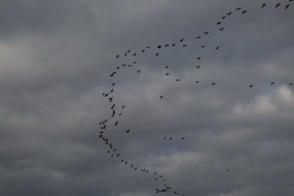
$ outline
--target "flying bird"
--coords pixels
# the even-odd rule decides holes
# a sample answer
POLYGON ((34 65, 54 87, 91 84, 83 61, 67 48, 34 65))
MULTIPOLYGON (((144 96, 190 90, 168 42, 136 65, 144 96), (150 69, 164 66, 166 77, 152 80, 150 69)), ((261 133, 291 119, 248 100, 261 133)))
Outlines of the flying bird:
POLYGON ((214 49, 217 50, 221 47, 218 46, 214 49))
POLYGON ((245 10, 241 12, 242 15, 248 12, 246 11, 248 10, 245 10))
POLYGON ((252 88, 253 86, 253 84, 251 84, 250 83, 249 88, 252 88))
POLYGON ((285 10, 287 10, 289 8, 290 4, 288 4, 285 6, 285 10))
POLYGON ((277 3, 275 6, 275 8, 278 8, 281 4, 282 3, 277 3))
POLYGON ((226 14, 228 16, 229 16, 233 13, 231 11, 226 14))
POLYGON ((266 5, 266 3, 263 3, 261 6, 261 8, 264 8, 266 5))

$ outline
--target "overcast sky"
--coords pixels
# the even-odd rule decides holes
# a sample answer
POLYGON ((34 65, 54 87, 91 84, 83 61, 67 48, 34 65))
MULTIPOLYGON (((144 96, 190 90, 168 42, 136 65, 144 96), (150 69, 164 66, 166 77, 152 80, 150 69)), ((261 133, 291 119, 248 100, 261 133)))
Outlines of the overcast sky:
MULTIPOLYGON (((66 196, 153 196, 159 185, 152 176, 138 172, 120 163, 120 159, 127 160, 140 168, 147 168, 161 173, 172 188, 184 195, 219 196, 259 196, 294 195, 294 86, 289 85, 294 79, 294 2, 285 10, 288 0, 280 0, 282 6, 274 8, 278 1, 264 0, 252 1, 242 0, 51 0, 0 0, 0 195, 6 196, 66 196), (99 130, 98 121, 109 119, 106 133, 121 155, 119 159, 109 157, 105 144, 98 138, 99 130), (111 89, 111 82, 116 82, 113 96, 119 113, 121 105, 126 105, 121 117, 111 118, 111 103, 100 94, 111 89), (109 75, 118 65, 127 64, 137 61, 132 67, 121 68, 113 79, 109 75), (177 43, 176 47, 156 49, 157 45, 167 44, 177 43), (220 18, 230 11, 234 12, 224 20, 220 18), (162 137, 173 137, 173 141, 165 141, 162 137), (124 54, 129 48, 132 52, 125 58, 124 54), (119 120, 119 126, 112 126, 115 120, 119 120), (259 8, 265 1, 267 5, 264 9, 259 8), (129 134, 124 133, 126 129, 132 130, 129 134), (222 21, 222 25, 216 25, 217 21, 222 21), (244 8, 249 12, 242 15, 244 8), (185 38, 183 43, 178 42, 181 38, 185 38), (199 34, 203 39, 195 39, 199 34), (120 54, 120 58, 116 59, 116 54, 120 54), (239 6, 242 10, 234 11, 239 6), (184 42, 188 47, 181 47, 184 42), (198 70, 194 65, 201 65, 198 70), (206 37, 204 31, 210 32, 206 37), (134 51, 138 56, 132 57, 134 51), (155 52, 161 53, 157 58, 155 52), (147 51, 146 46, 152 46, 147 51), (165 77, 167 71, 170 75, 165 77)), ((168 192, 161 195, 174 195, 168 192)))

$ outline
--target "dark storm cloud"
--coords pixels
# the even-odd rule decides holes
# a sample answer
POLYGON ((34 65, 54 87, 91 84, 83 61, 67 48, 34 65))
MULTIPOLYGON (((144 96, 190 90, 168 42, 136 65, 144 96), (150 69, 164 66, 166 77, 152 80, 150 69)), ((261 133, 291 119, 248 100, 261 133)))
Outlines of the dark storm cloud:
POLYGON ((110 126, 108 133, 124 158, 139 166, 160 171, 175 189, 188 195, 229 196, 292 195, 293 167, 293 122, 294 96, 293 87, 287 86, 288 82, 293 82, 293 4, 288 11, 273 8, 274 1, 261 11, 260 2, 236 1, 177 1, 157 0, 145 1, 125 0, 97 1, 93 0, 79 1, 34 1, 7 1, 0 2, 0 125, 0 195, 96 195, 145 196, 154 195, 153 189, 158 187, 151 176, 137 174, 107 156, 105 147, 97 138, 97 122, 110 116, 109 105, 100 95, 109 88, 112 81, 108 76, 115 65, 132 62, 133 58, 124 58, 118 61, 114 60, 116 53, 122 53, 129 49, 139 51, 148 45, 153 46, 150 53, 143 55, 138 53, 137 64, 127 71, 122 71, 116 80, 115 103, 128 105, 117 127, 110 126), (189 41, 187 48, 163 49, 158 58, 154 57, 156 45, 177 41, 182 37, 189 41), (216 31, 216 23, 222 15, 238 7, 248 9, 246 16, 235 13, 223 23, 224 32, 216 31), (211 32, 205 40, 206 48, 201 50, 195 36, 204 31, 211 32), (200 70, 195 70, 196 58, 199 54, 203 57, 200 70), (165 65, 170 66, 171 77, 164 79, 165 65), (163 141, 163 136, 171 136, 176 139, 170 142, 163 141), (269 82, 273 80, 278 84, 271 87, 269 82), (215 45, 220 45, 220 51, 214 51, 215 45), (127 136, 124 131, 129 128, 132 132, 127 136), (177 77, 182 78, 180 83, 174 82, 177 77), (177 139, 185 135, 185 142, 177 139), (142 74, 135 73, 139 66, 142 74), (194 80, 199 80, 201 84, 195 85, 194 80), (254 82, 254 88, 247 87, 254 82), (163 100, 158 99, 163 94, 163 100))

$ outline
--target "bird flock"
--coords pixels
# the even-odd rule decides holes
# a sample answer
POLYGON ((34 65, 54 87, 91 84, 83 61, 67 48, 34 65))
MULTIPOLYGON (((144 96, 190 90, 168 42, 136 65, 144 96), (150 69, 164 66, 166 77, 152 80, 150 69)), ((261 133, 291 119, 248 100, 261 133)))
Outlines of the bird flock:
MULTIPOLYGON (((172 193, 170 194, 185 196, 186 194, 178 192, 175 188, 170 185, 165 177, 160 172, 147 168, 140 167, 128 160, 124 159, 120 152, 118 147, 113 143, 110 137, 105 134, 109 127, 119 127, 119 117, 121 117, 126 109, 126 105, 118 105, 116 102, 116 97, 114 97, 114 93, 116 85, 115 81, 121 70, 130 68, 137 64, 137 56, 149 53, 154 54, 154 58, 158 57, 165 48, 184 48, 189 46, 193 40, 204 40, 211 32, 222 32, 226 29, 223 25, 228 18, 238 15, 244 15, 249 14, 249 10, 238 7, 225 13, 224 15, 220 16, 216 22, 214 31, 204 31, 189 39, 181 38, 178 40, 173 42, 151 46, 149 45, 144 47, 138 51, 134 51, 130 49, 125 50, 125 52, 115 55, 116 65, 120 59, 127 59, 130 63, 122 63, 115 66, 115 70, 108 75, 113 80, 110 90, 102 93, 102 96, 105 97, 110 104, 109 109, 111 113, 110 117, 98 122, 99 130, 99 137, 107 149, 106 150, 107 155, 112 158, 117 160, 127 168, 129 168, 135 172, 152 176, 154 180, 159 188, 155 188, 155 193, 172 193)), ((286 11, 291 7, 294 0, 288 0, 284 3, 278 2, 269 4, 268 2, 258 5, 258 9, 265 9, 268 7, 272 7, 286 11)), ((184 142, 186 138, 184 137, 175 137, 165 136, 161 138, 164 141, 180 141, 184 142)), ((200 62, 204 57, 200 55, 195 57, 196 64, 194 69, 201 70, 200 62)), ((164 71, 163 77, 170 77, 172 74, 169 66, 164 66, 165 73, 164 71)), ((125 134, 129 135, 135 130, 127 129, 122 130, 125 134)), ((222 49, 220 45, 215 45, 214 50, 218 51, 222 49)), ((250 90, 256 86, 252 83, 247 85, 250 90)), ((271 80, 268 85, 273 86, 277 83, 271 80)), ((211 83, 212 87, 217 85, 217 81, 212 81, 211 83)), ((200 46, 202 49, 207 47, 203 42, 200 46)), ((142 69, 137 69, 137 74, 142 74, 142 69)), ((164 95, 159 95, 159 100, 164 100, 164 95)), ((181 82, 181 78, 175 78, 175 82, 181 82)), ((293 82, 289 81, 286 85, 293 86, 293 82)), ((200 80, 196 80, 193 84, 200 84, 200 80)), ((226 169, 225 172, 230 172, 230 169, 226 169)))

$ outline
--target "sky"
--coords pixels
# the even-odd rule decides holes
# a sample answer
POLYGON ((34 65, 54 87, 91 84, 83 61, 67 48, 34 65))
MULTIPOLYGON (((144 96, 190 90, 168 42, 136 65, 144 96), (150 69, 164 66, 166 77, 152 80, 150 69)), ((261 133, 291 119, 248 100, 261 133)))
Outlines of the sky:
POLYGON ((172 188, 182 195, 223 196, 259 196, 294 195, 294 86, 289 85, 294 79, 294 38, 294 3, 290 1, 290 7, 285 10, 288 0, 271 1, 223 0, 70 0, 0 0, 0 195, 15 196, 41 195, 46 196, 136 196, 175 195, 171 193, 155 193, 155 188, 162 188, 153 175, 134 170, 119 161, 123 159, 139 167, 162 174, 172 188), (107 153, 108 148, 99 137, 99 121, 109 119, 105 133, 120 154, 120 158, 111 158, 107 153), (101 94, 110 90, 112 82, 116 82, 113 94, 114 99, 112 104, 101 94), (122 116, 111 117, 110 107, 115 103, 117 113, 121 112, 122 116), (121 67, 115 77, 108 77, 116 69, 116 65, 121 67), (224 20, 220 18, 230 11, 234 12, 224 20), (130 53, 125 58, 124 53, 129 49, 130 53), (168 48, 156 46, 170 44, 168 48), (279 1, 282 6, 274 8, 279 1), (118 127, 112 124, 119 120, 118 127), (176 47, 171 47, 171 43, 177 43, 176 47), (264 2, 268 6, 260 8, 264 2), (172 141, 162 139, 172 137, 172 141), (122 63, 131 66, 122 67, 122 63), (242 11, 235 11, 239 6, 242 11), (165 72, 171 73, 167 78, 165 72), (217 29, 223 27, 223 32, 217 29), (122 110, 121 105, 127 106, 122 110))

